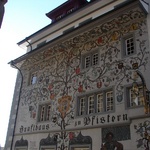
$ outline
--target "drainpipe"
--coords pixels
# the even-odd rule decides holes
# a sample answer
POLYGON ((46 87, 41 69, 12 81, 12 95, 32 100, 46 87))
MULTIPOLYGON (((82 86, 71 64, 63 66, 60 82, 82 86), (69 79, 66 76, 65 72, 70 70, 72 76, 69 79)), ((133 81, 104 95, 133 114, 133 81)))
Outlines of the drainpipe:
MULTIPOLYGON (((23 75, 20 69, 15 65, 14 61, 12 61, 8 63, 12 66, 10 67, 12 67, 18 70, 21 76, 21 83, 19 91, 19 95, 17 107, 15 120, 14 124, 14 128, 12 138, 10 150, 12 150, 13 146, 13 144, 15 132, 16 125, 18 113, 20 101, 21 93, 23 82, 23 75)), ((32 52, 32 46, 30 42, 29 43, 28 38, 27 36, 26 41, 29 45, 31 49, 32 52)))
POLYGON ((31 43, 27 40, 29 40, 27 36, 25 39, 27 43, 28 43, 30 47, 30 51, 32 51, 32 47, 31 43))
POLYGON ((13 61, 12 61, 8 64, 12 65, 10 66, 18 70, 21 76, 21 82, 19 91, 19 95, 17 107, 15 120, 14 123, 14 130, 13 131, 11 145, 10 150, 14 149, 13 148, 13 144, 15 132, 16 125, 18 113, 20 101, 21 93, 23 82, 23 75, 20 69, 15 65, 13 61))

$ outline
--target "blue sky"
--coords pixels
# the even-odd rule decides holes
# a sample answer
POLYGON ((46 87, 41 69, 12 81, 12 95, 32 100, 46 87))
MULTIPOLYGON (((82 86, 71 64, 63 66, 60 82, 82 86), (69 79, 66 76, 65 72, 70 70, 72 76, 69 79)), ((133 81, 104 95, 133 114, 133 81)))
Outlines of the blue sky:
POLYGON ((34 0, 8 0, 8 2, 5 6, 5 14, 0 32, 0 52, 1 50, 0 59, 0 69, 1 67, 0 76, 0 85, 1 83, 0 90, 0 103, 1 101, 0 110, 0 145, 4 147, 6 137, 9 118, 11 106, 13 98, 14 88, 16 80, 17 70, 16 70, 12 68, 8 64, 10 61, 22 55, 27 51, 21 48, 15 43, 17 43, 30 35, 51 23, 51 21, 45 14, 47 13, 61 4, 67 1, 67 0, 34 0))

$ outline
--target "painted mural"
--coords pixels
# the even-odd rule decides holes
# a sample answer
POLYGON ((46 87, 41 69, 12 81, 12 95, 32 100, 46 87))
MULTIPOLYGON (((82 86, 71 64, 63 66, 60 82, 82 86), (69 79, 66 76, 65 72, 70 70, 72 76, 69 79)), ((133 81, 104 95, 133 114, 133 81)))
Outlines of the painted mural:
POLYGON ((143 148, 145 150, 150 150, 150 121, 149 120, 145 120, 147 121, 142 122, 137 125, 134 125, 134 129, 135 129, 137 134, 141 136, 139 137, 141 138, 137 139, 136 143, 137 141, 137 148, 143 148))
MULTIPOLYGON (((70 126, 76 122, 75 117, 76 112, 75 108, 76 104, 76 95, 91 91, 98 90, 111 86, 115 86, 115 91, 117 101, 115 102, 118 104, 123 102, 124 93, 123 92, 123 85, 128 83, 133 82, 133 73, 135 69, 134 65, 140 70, 146 70, 146 66, 148 62, 149 53, 146 48, 148 42, 146 37, 147 33, 145 18, 144 14, 138 9, 135 9, 123 14, 121 14, 116 18, 99 25, 92 29, 68 40, 58 44, 40 53, 39 53, 25 61, 22 67, 24 77, 23 88, 22 90, 24 91, 21 96, 21 107, 27 107, 30 114, 30 119, 36 120, 37 116, 38 107, 39 103, 50 101, 52 106, 51 117, 52 122, 43 124, 45 129, 48 128, 56 128, 62 131, 58 137, 60 141, 59 149, 64 150, 60 147, 66 146, 67 139, 74 136, 74 133, 70 133, 68 134, 65 130, 70 126), (122 46, 121 41, 123 37, 130 33, 134 33, 136 40, 136 47, 137 53, 131 57, 122 57, 122 46), (82 68, 82 63, 81 59, 83 54, 90 52, 98 48, 100 55, 100 65, 85 69, 82 68), (38 71, 38 84, 32 85, 28 85, 29 77, 29 72, 36 71, 34 70, 38 71)), ((41 125, 37 125, 38 127, 35 126, 34 129, 38 128, 41 125)))

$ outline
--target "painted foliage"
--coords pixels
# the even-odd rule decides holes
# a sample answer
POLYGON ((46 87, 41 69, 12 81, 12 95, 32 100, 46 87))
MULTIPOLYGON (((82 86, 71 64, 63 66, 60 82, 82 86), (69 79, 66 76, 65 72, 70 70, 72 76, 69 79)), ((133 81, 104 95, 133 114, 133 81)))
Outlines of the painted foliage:
POLYGON ((150 148, 150 121, 148 120, 146 121, 145 121, 141 123, 137 124, 139 125, 134 125, 134 129, 137 131, 135 132, 141 136, 139 137, 141 138, 137 139, 136 143, 137 141, 137 148, 143 148, 145 150, 149 150, 150 148))
POLYGON ((133 81, 133 77, 134 66, 136 65, 138 69, 145 69, 148 62, 147 37, 147 32, 145 18, 144 14, 138 9, 134 9, 115 18, 97 26, 86 32, 80 34, 68 40, 51 47, 44 51, 36 54, 24 62, 22 68, 24 75, 23 92, 21 96, 21 107, 28 106, 31 114, 31 118, 37 119, 38 104, 45 102, 50 101, 52 106, 51 116, 52 122, 51 121, 52 127, 59 127, 62 131, 61 136, 63 140, 73 135, 67 134, 64 130, 74 121, 76 98, 76 94, 83 93, 94 90, 99 89, 110 86, 115 86, 116 96, 119 103, 123 101, 123 85, 129 83, 133 81), (134 33, 136 42, 136 55, 132 55, 131 57, 122 57, 122 50, 121 41, 122 37, 130 33, 134 33), (100 60, 99 65, 85 69, 82 68, 82 60, 81 62, 82 55, 92 51, 94 49, 98 49, 100 56, 100 60), (34 70, 38 71, 37 72, 38 84, 28 85, 29 75, 28 73, 34 70))

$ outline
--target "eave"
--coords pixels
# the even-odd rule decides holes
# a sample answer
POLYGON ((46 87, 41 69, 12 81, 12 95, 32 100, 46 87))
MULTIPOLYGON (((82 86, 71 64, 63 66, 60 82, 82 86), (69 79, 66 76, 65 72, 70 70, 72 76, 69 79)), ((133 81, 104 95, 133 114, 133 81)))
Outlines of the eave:
MULTIPOLYGON (((78 27, 72 31, 68 33, 62 35, 48 42, 44 45, 40 47, 36 48, 33 50, 23 55, 22 56, 15 59, 9 62, 10 65, 13 61, 13 64, 17 64, 21 62, 26 59, 27 59, 31 56, 34 55, 43 49, 45 50, 48 46, 54 42, 55 42, 60 39, 69 34, 72 32, 73 32, 83 27, 83 26, 87 26, 85 24, 83 25, 78 27)), ((130 5, 130 4, 135 2, 135 0, 131 0, 127 1, 126 3, 124 3, 121 5, 116 6, 114 9, 104 14, 103 15, 96 18, 90 21, 89 23, 91 23, 110 14, 111 14, 128 5, 130 5)), ((141 3, 137 0, 139 5, 139 7, 141 7, 141 3)), ((143 11, 145 12, 144 9, 143 11)))

